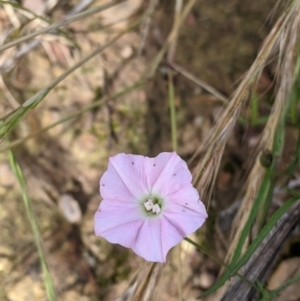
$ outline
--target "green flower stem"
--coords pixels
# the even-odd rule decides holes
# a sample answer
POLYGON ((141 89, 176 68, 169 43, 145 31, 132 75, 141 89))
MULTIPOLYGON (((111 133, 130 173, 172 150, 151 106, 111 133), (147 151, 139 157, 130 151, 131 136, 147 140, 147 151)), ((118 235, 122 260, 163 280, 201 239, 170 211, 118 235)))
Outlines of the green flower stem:
POLYGON ((296 282, 300 281, 300 275, 297 275, 289 279, 279 286, 279 287, 272 291, 270 292, 274 292, 274 293, 277 297, 281 291, 285 289, 292 284, 296 282))
MULTIPOLYGON (((211 252, 207 250, 203 247, 192 240, 189 238, 187 237, 183 239, 185 240, 194 246, 200 251, 205 254, 209 257, 211 258, 217 263, 227 268, 229 268, 229 265, 228 265, 221 260, 215 256, 211 254, 211 252)), ((236 273, 236 277, 237 276, 245 282, 247 283, 254 288, 257 288, 255 284, 254 284, 246 278, 241 275, 242 274, 236 273)))
POLYGON ((26 182, 22 171, 12 151, 9 152, 10 163, 14 173, 20 185, 23 202, 28 220, 31 226, 35 242, 40 260, 42 268, 47 297, 49 301, 57 301, 56 293, 53 281, 48 267, 44 250, 42 245, 42 241, 43 241, 35 215, 32 209, 32 204, 27 192, 26 186, 26 182))

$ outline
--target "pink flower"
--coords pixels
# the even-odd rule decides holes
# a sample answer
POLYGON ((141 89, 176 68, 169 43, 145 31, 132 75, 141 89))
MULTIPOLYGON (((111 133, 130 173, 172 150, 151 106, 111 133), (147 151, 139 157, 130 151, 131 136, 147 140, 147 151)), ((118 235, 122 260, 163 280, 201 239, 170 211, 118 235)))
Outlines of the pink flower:
POLYGON ((135 253, 148 261, 159 262, 165 262, 168 251, 185 237, 199 228, 204 222, 207 217, 206 209, 200 199, 197 191, 191 184, 192 177, 186 163, 175 153, 164 152, 153 158, 121 153, 109 159, 108 169, 103 175, 100 181, 100 193, 103 199, 95 216, 95 233, 113 243, 117 243, 125 247, 132 248, 135 253))

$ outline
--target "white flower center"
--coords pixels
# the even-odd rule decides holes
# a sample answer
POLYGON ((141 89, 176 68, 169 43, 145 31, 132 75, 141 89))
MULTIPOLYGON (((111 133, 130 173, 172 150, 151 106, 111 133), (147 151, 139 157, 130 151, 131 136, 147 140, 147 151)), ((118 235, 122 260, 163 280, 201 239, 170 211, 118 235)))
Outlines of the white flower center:
POLYGON ((147 202, 144 203, 144 205, 147 211, 152 211, 152 212, 157 214, 160 213, 161 209, 159 205, 157 204, 153 204, 153 201, 150 199, 148 199, 147 202))

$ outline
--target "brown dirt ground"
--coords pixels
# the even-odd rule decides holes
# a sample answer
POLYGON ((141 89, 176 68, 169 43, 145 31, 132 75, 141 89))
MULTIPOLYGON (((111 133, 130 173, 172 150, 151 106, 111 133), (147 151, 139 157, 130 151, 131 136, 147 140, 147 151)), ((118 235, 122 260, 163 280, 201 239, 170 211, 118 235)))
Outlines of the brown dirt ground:
MULTIPOLYGON (((120 152, 138 153, 153 156, 162 151, 171 150, 170 127, 165 67, 162 63, 155 78, 144 86, 70 121, 64 123, 15 148, 15 153, 25 174, 35 213, 39 222, 49 265, 60 299, 65 301, 114 300, 127 288, 130 275, 145 263, 130 251, 117 245, 111 245, 93 234, 93 216, 99 204, 98 182, 107 165, 108 157, 120 152), (60 210, 60 204, 66 196, 79 205, 82 216, 77 224, 69 223, 60 210)), ((181 27, 176 54, 176 62, 227 96, 231 94, 242 76, 251 64, 264 38, 273 24, 273 19, 266 21, 275 4, 275 0, 260 1, 240 0, 209 1, 199 0, 181 27)), ((10 140, 26 136, 98 100, 101 96, 122 89, 139 79, 164 42, 173 22, 173 1, 161 1, 153 17, 142 56, 137 57, 141 37, 140 30, 132 31, 57 86, 36 109, 30 112, 11 135, 10 140)), ((9 301, 46 300, 39 263, 30 226, 27 220, 18 186, 8 162, 8 153, 3 151, 0 155, 0 224, 1 234, 0 257, 0 299, 9 301)), ((74 23, 67 28, 72 39, 45 37, 42 45, 16 61, 11 69, 3 75, 6 86, 17 103, 23 102, 81 58, 87 55, 97 46, 110 38, 112 30, 102 30, 100 24, 117 20, 116 11, 74 23)), ((179 154, 186 159, 191 156, 212 126, 223 107, 221 102, 179 74, 175 74, 178 123, 179 154)), ((239 188, 237 180, 243 172, 241 168, 249 153, 248 141, 242 129, 238 126, 226 150, 214 197, 218 210, 223 210, 231 204, 239 188)), ((183 293, 186 300, 192 300, 214 282, 218 268, 211 260, 202 256, 193 248, 183 243, 183 293)), ((177 300, 177 290, 174 278, 177 267, 170 264, 165 271, 159 290, 158 300, 177 300)), ((147 6, 137 1, 130 1, 131 5, 118 11, 120 18, 127 14, 134 20, 147 6)), ((50 15, 50 20, 58 20, 75 5, 75 1, 63 1, 50 15)), ((14 103, 6 101, 5 93, 0 92, 2 100, 0 104, 1 115, 10 112, 14 103)), ((0 12, 2 28, 7 28, 10 23, 6 12, 1 8, 0 12)), ((267 71, 261 83, 262 92, 269 88, 271 80, 267 71)), ((250 129, 250 138, 255 138, 260 129, 250 129)), ((113 30, 123 28, 127 25, 123 23, 113 30)))

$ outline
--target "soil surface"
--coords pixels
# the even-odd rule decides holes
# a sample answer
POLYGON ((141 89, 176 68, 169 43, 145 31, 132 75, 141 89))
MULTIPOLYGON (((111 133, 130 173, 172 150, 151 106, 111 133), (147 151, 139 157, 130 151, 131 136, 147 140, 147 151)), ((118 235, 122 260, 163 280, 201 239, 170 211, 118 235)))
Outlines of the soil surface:
MULTIPOLYGON (((132 275, 146 263, 131 251, 120 246, 110 244, 94 235, 93 217, 101 200, 98 187, 99 179, 107 167, 108 158, 120 152, 133 153, 155 156, 160 152, 172 150, 167 71, 171 68, 164 58, 155 76, 143 86, 84 113, 16 146, 13 150, 25 176, 34 211, 40 227, 48 263, 60 300, 90 301, 95 300, 108 301, 117 299, 127 288, 132 275)), ((262 42, 271 29, 278 12, 272 13, 276 0, 261 1, 239 0, 208 1, 198 0, 184 21, 179 33, 175 57, 176 63, 229 98, 243 75, 248 69, 256 56, 262 42)), ((173 24, 174 10, 174 1, 160 1, 149 23, 132 30, 60 83, 36 108, 29 113, 9 136, 10 141, 26 137, 39 131, 45 127, 98 101, 102 97, 122 90, 142 78, 153 59, 162 47, 173 24)), ((41 36, 39 45, 19 58, 14 58, 19 48, 12 48, 0 54, 0 70, 11 58, 13 63, 2 72, 0 112, 2 116, 9 113, 97 47, 109 41, 114 33, 124 29, 132 21, 137 19, 148 7, 147 1, 130 0, 127 4, 70 24, 59 34, 41 36), (111 26, 103 26, 119 20, 123 21, 111 26)), ((0 299, 9 301, 46 300, 40 264, 30 225, 27 219, 19 187, 9 163, 8 151, 0 152, 0 222, 1 234, 0 257, 0 299)), ((222 101, 174 70, 178 136, 178 153, 187 161, 204 139, 224 108, 222 101)), ((243 175, 243 164, 251 152, 251 143, 256 140, 261 130, 259 126, 246 128, 238 124, 226 149, 217 180, 214 198, 216 211, 222 211, 232 204, 239 188, 239 180, 243 175)), ((183 300, 193 300, 204 290, 213 284, 217 276, 218 267, 212 260, 201 254, 185 241, 182 245, 183 300)), ((10 30, 11 40, 18 34, 16 21, 23 24, 25 32, 30 33, 46 25, 40 20, 29 22, 25 16, 8 5, 0 8, 1 31, 10 30)), ((158 300, 178 300, 176 265, 170 264, 165 270, 160 284, 158 300)), ((62 19, 78 5, 79 1, 62 1, 42 17, 53 23, 62 19)), ((270 90, 273 74, 266 69, 258 86, 259 93, 263 94, 270 90)), ((43 11, 44 0, 35 0, 36 6, 27 6, 38 14, 43 11)), ((105 1, 94 1, 93 6, 99 5, 105 1)), ((295 133, 291 133, 291 141, 295 141, 295 133)))

